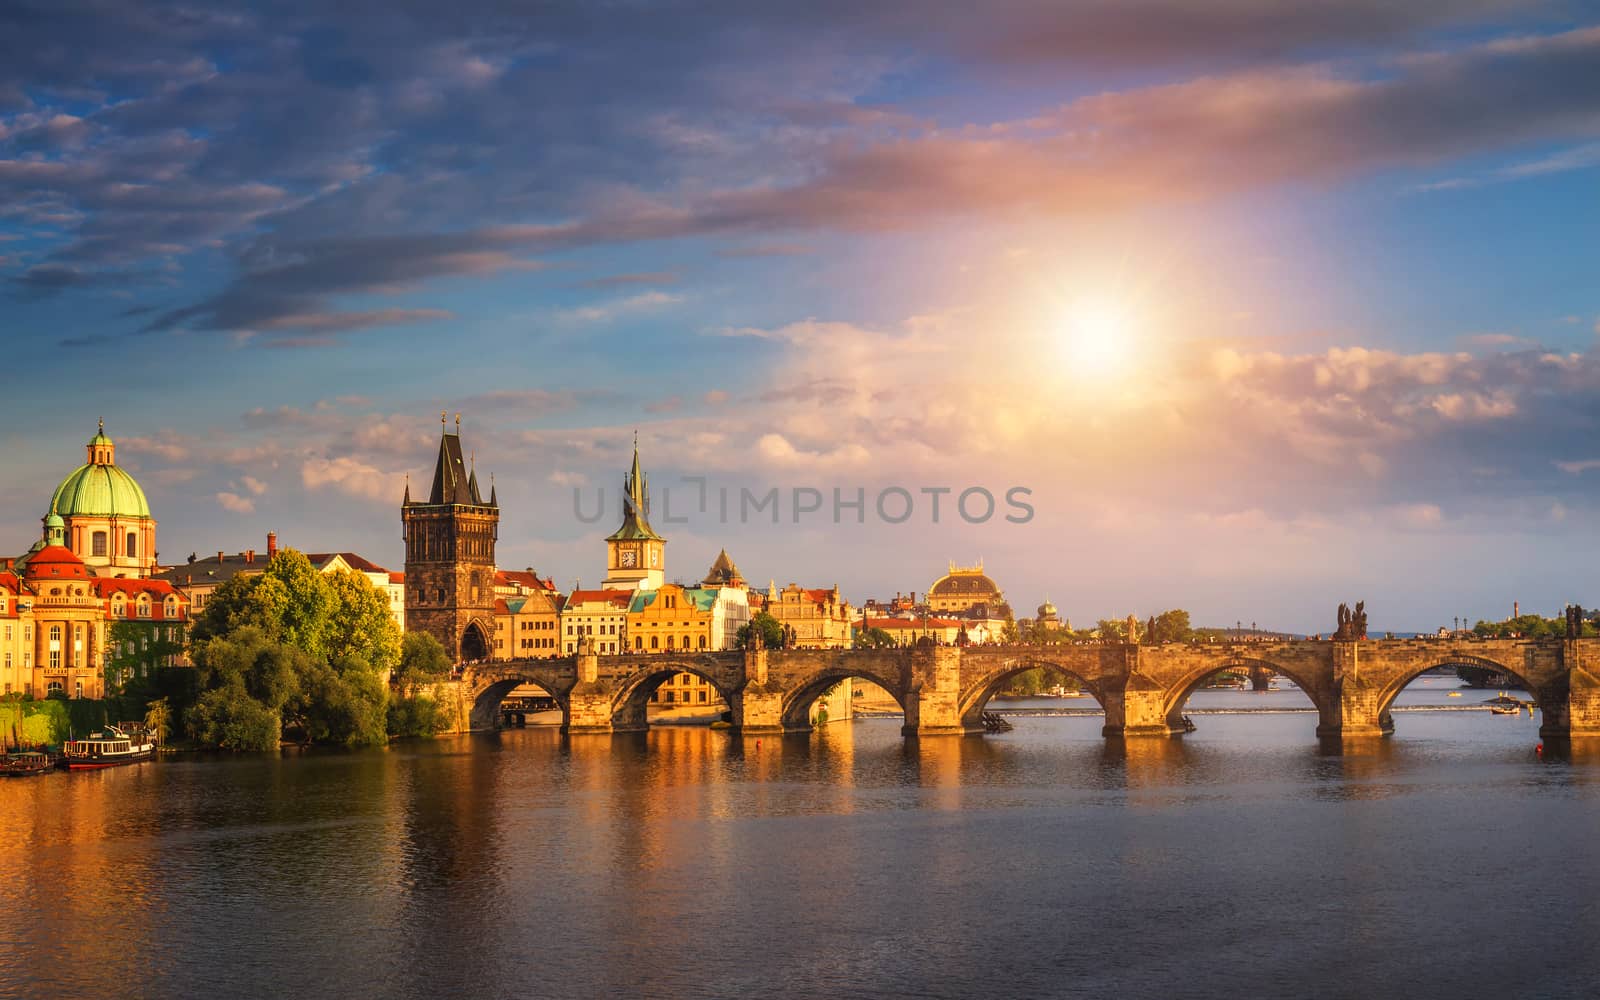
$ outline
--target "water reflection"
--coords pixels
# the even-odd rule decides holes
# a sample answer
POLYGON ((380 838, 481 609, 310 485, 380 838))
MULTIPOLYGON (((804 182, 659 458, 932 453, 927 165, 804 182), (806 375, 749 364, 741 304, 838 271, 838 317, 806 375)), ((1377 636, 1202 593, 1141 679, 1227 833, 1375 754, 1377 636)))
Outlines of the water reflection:
POLYGON ((1372 982, 1414 984, 1419 963, 1435 971, 1420 992, 1560 994, 1596 978, 1587 833, 1600 822, 1600 742, 1536 752, 1536 723, 1465 712, 1407 716, 1400 736, 1368 742, 1318 743, 1308 715, 1212 716, 1183 739, 1101 740, 1099 718, 1024 718, 1005 736, 902 740, 897 720, 832 725, 807 736, 762 738, 677 726, 609 738, 536 729, 398 745, 385 751, 180 759, 112 771, 0 783, 0 910, 11 918, 0 940, 0 968, 25 970, 23 996, 89 996, 111 981, 131 995, 279 995, 304 991, 360 996, 827 993, 959 996, 995 990, 996 955, 1004 955, 1003 991, 1131 995, 1170 990, 1180 976, 1187 995, 1317 993, 1329 980, 1307 958, 1332 939, 1357 950, 1372 982), (1570 956, 1566 964, 1525 969, 1526 983, 1458 970, 1461 944, 1493 939, 1506 948, 1570 956), (1486 844, 1530 871, 1566 871, 1526 897, 1480 876, 1486 844))

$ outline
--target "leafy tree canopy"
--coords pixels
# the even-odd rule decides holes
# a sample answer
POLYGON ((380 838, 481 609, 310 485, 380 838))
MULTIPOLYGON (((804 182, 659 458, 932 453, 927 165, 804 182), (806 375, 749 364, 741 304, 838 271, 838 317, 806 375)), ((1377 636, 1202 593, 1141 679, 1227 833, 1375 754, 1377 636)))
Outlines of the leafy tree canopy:
POLYGON ((753 635, 759 634, 765 647, 771 649, 783 648, 786 638, 783 626, 778 620, 767 612, 763 611, 753 616, 748 623, 741 627, 736 636, 736 646, 741 649, 748 648, 751 644, 753 635))

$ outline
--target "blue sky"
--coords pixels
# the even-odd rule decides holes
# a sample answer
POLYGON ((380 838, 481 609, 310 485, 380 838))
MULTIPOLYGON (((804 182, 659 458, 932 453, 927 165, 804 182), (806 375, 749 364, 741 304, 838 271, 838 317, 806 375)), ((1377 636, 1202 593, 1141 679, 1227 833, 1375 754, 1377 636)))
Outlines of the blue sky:
POLYGON ((466 442, 502 497, 501 564, 593 584, 602 576, 603 531, 574 517, 573 490, 617 489, 635 428, 657 488, 794 489, 1028 489, 1035 514, 1028 523, 932 521, 924 504, 903 524, 696 516, 669 528, 669 573, 696 579, 724 545, 752 579, 842 585, 852 599, 925 589, 947 562, 982 559, 1020 609, 1049 597, 1077 622, 1183 606, 1203 620, 1325 631, 1337 602, 1366 598, 1376 628, 1410 629, 1600 598, 1588 562, 1600 474, 1600 11, 1592 4, 1518 0, 1060 3, 739 5, 715 3, 513 5, 466 0, 450 4, 9 4, 0 14, 0 323, 8 353, 0 532, 20 552, 101 414, 156 508, 163 559, 259 544, 268 529, 304 549, 344 548, 399 566, 398 490, 428 473, 441 410, 463 413, 466 442))

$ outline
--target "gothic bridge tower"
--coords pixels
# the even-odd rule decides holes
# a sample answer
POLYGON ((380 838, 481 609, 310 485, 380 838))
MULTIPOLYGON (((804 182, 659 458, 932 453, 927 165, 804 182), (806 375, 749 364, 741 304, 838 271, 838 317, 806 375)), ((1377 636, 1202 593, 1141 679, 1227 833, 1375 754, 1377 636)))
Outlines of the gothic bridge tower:
POLYGON ((482 498, 473 462, 464 461, 458 413, 453 435, 441 414, 443 428, 431 489, 426 501, 413 501, 407 484, 401 512, 405 544, 405 600, 407 629, 434 634, 455 662, 489 659, 493 646, 495 597, 494 584, 499 508, 493 487, 487 503, 482 498))

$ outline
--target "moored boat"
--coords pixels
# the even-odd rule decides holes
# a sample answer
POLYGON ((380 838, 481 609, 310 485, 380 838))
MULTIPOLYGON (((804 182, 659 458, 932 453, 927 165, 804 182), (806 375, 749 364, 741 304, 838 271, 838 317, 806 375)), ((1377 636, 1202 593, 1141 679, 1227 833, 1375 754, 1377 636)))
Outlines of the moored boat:
POLYGON ((0 759, 0 776, 9 777, 26 777, 45 773, 55 767, 57 759, 55 755, 37 751, 23 751, 9 754, 0 759))
POLYGON ((60 765, 70 770, 97 769, 117 766, 151 759, 155 752, 155 741, 140 728, 108 726, 104 732, 97 732, 84 739, 72 740, 64 744, 60 765))

